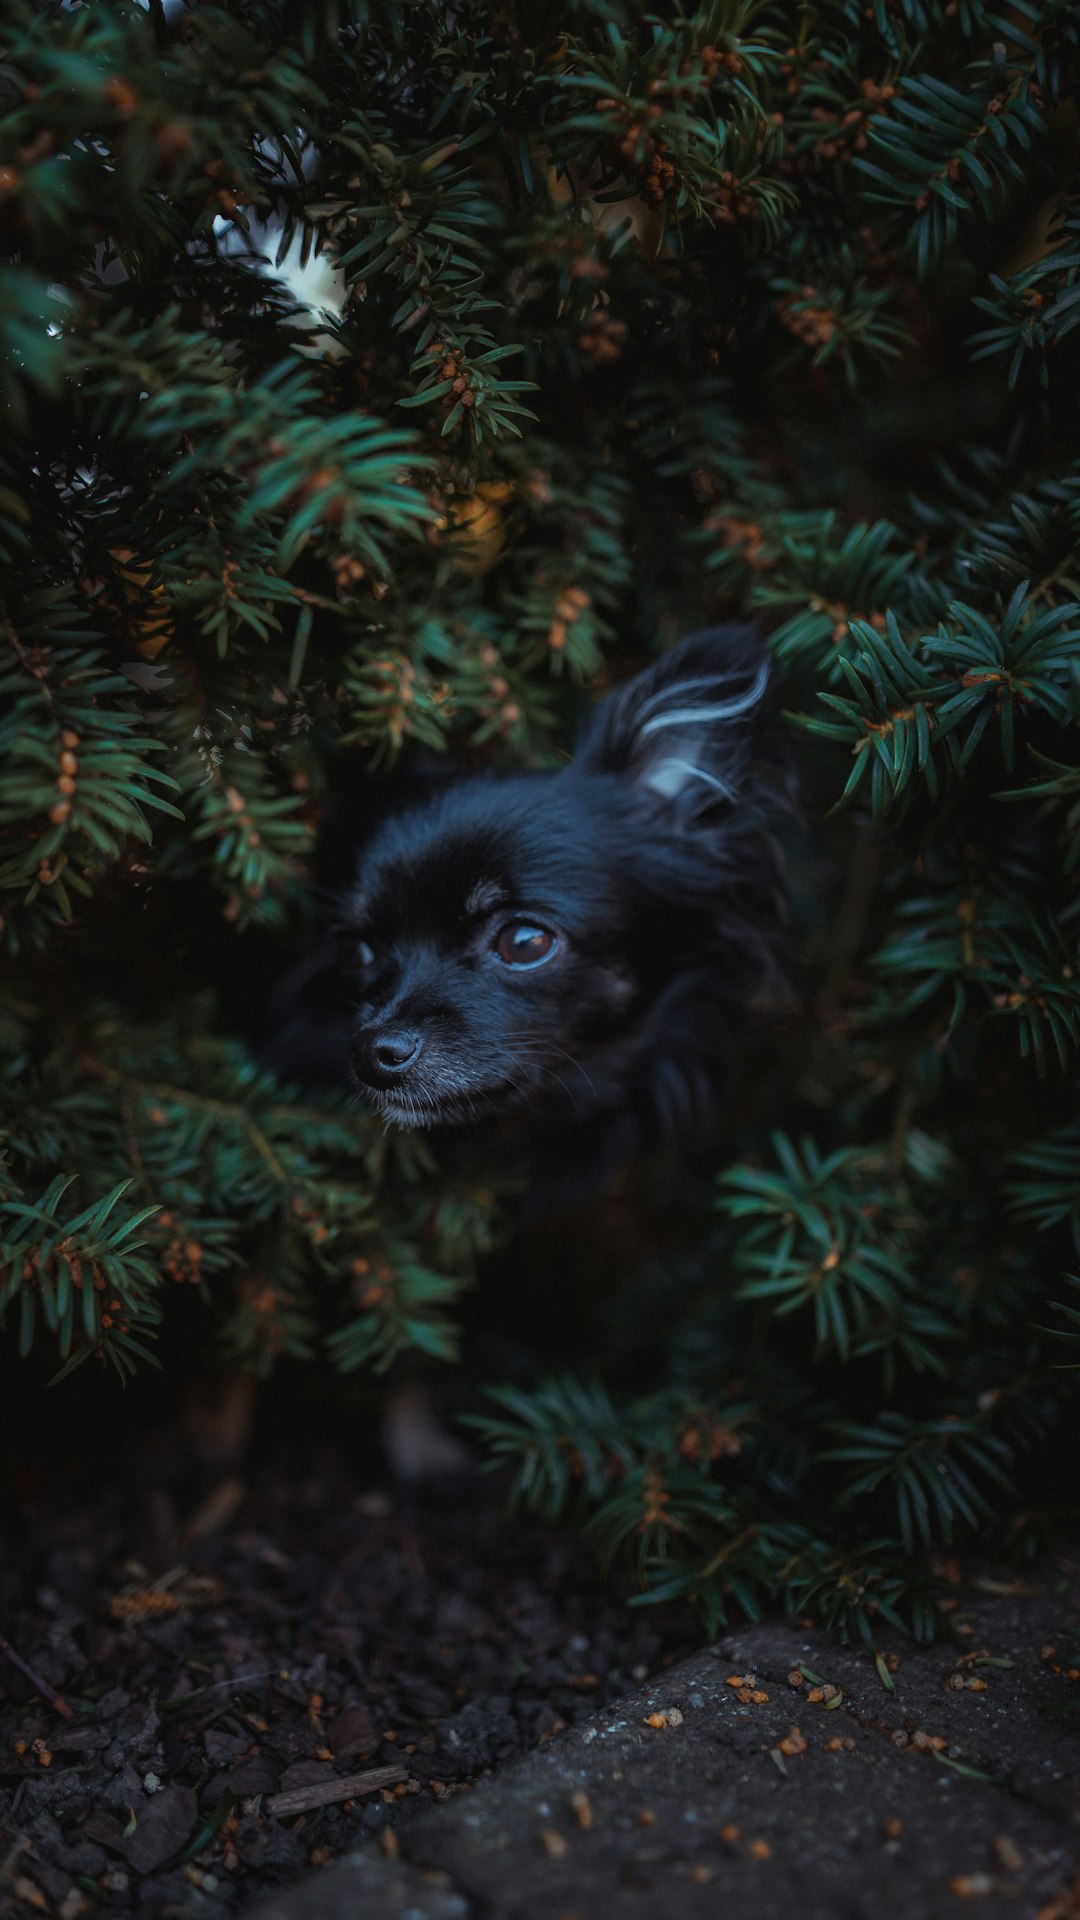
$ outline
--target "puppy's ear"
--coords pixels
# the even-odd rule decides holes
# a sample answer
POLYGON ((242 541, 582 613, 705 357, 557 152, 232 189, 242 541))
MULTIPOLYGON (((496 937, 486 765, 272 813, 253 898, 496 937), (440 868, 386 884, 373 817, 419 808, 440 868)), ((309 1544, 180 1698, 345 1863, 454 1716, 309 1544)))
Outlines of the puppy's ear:
POLYGON ((749 766, 757 718, 770 673, 756 630, 748 625, 728 625, 691 635, 602 702, 575 761, 581 771, 622 774, 639 789, 643 798, 665 806, 684 818, 739 799, 749 766))

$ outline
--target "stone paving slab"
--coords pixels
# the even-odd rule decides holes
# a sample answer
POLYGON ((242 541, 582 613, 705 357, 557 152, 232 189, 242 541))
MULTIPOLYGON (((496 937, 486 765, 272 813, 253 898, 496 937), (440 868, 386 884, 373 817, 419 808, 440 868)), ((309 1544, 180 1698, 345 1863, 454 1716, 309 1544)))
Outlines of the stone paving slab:
POLYGON ((869 1651, 842 1648, 830 1636, 770 1622, 737 1632, 400 1831, 400 1856, 354 1855, 252 1910, 246 1920, 679 1920, 1000 1920, 1080 1920, 1080 1669, 1068 1665, 1080 1652, 1077 1575, 1058 1569, 1024 1592, 974 1592, 953 1615, 957 1641, 921 1651, 886 1636, 881 1645, 900 1657, 888 1688, 869 1651), (803 1666, 817 1679, 790 1679, 803 1666))

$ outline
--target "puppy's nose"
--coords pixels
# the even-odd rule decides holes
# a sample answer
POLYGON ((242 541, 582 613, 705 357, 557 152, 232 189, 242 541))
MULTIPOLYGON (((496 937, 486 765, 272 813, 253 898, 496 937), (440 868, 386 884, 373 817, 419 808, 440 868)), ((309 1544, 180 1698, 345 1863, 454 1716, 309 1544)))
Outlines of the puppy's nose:
POLYGON ((388 1073, 400 1073, 414 1061, 421 1049, 421 1042, 418 1035, 409 1031, 398 1031, 383 1036, 375 1040, 372 1047, 372 1054, 379 1067, 388 1073))
POLYGON ((419 1035, 411 1030, 396 1029, 375 1033, 359 1032, 354 1037, 351 1050, 354 1069, 363 1083, 379 1088, 389 1088, 399 1081, 421 1053, 423 1043, 419 1035))

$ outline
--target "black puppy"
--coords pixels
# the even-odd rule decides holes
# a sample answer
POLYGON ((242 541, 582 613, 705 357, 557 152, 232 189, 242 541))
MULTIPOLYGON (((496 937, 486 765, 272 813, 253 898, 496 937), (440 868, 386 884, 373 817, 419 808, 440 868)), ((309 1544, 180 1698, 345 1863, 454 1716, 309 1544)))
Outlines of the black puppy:
MULTIPOLYGON (((574 760, 563 771, 464 776, 385 821, 358 855, 356 883, 343 898, 339 947, 353 972, 351 1033, 338 1015, 323 1024, 323 1046, 345 1050, 364 1099, 388 1120, 407 1127, 440 1128, 492 1121, 499 1140, 523 1132, 534 1155, 562 1158, 578 1192, 603 1184, 626 1155, 656 1143, 673 1150, 707 1142, 750 1006, 768 997, 778 984, 783 892, 780 860, 770 832, 778 797, 758 740, 768 670, 753 628, 724 627, 691 636, 602 702, 574 760)), ((288 1073, 304 1017, 294 1011, 278 1068, 288 1073)), ((317 1019, 318 965, 304 983, 303 994, 317 1019)))

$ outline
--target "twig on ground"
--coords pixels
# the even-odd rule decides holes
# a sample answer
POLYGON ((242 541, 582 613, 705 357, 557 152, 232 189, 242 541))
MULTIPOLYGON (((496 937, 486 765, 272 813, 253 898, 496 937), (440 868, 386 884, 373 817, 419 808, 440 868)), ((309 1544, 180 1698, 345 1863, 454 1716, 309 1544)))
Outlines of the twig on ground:
POLYGON ((407 1779, 407 1769, 397 1763, 353 1775, 342 1776, 326 1782, 305 1786, 271 1795, 262 1803, 266 1811, 278 1817, 301 1813, 361 1796, 407 1779))
POLYGON ((17 1652, 3 1635, 0 1635, 0 1651, 17 1670, 32 1683, 35 1688, 63 1718, 70 1720, 75 1718, 74 1710, 56 1693, 54 1689, 39 1676, 17 1652))

